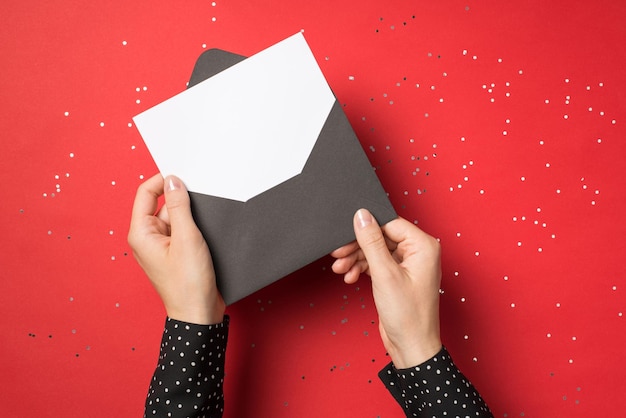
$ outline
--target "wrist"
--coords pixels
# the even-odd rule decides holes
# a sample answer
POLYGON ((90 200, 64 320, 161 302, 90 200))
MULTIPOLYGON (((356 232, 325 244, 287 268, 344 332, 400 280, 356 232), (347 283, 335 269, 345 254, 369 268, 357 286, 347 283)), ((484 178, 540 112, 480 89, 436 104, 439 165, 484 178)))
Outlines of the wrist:
POLYGON ((173 319, 184 322, 200 325, 212 325, 221 323, 224 319, 225 307, 224 301, 220 300, 215 303, 197 307, 189 306, 178 308, 166 308, 167 316, 173 319))
POLYGON ((412 344, 408 344, 402 347, 395 346, 391 346, 387 348, 389 354, 396 369, 404 369, 417 366, 427 361, 437 354, 442 348, 442 343, 438 335, 412 344))

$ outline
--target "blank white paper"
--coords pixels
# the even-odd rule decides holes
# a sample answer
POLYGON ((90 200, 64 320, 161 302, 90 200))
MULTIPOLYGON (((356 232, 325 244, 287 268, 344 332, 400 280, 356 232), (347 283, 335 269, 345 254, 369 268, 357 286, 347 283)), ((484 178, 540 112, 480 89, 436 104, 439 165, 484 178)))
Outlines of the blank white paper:
POLYGON ((302 34, 298 33, 258 53, 134 117, 134 121, 162 175, 174 174, 181 178, 190 191, 241 201, 245 201, 301 173, 334 103, 335 98, 302 34))

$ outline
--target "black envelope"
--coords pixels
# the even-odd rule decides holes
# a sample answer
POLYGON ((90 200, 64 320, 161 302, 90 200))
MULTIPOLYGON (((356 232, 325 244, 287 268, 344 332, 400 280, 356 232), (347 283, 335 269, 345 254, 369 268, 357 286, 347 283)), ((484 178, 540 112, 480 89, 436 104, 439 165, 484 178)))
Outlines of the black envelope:
MULTIPOLYGON (((338 101, 335 102, 302 173, 254 197, 246 202, 242 202, 191 192, 192 210, 196 222, 208 243, 214 262, 219 288, 227 304, 231 304, 318 259, 335 249, 355 239, 352 220, 355 212, 362 207, 372 212, 380 224, 386 223, 397 216, 338 101)), ((190 87, 239 62, 246 57, 215 49, 205 52, 198 58, 189 83, 190 87)))

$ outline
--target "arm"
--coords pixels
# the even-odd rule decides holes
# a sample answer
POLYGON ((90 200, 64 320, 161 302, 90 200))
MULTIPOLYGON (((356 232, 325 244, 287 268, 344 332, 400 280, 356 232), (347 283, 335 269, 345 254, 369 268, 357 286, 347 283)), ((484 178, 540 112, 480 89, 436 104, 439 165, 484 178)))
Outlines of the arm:
POLYGON ((145 416, 200 416, 221 417, 223 408, 223 381, 225 350, 228 331, 228 317, 224 316, 225 304, 216 287, 214 270, 208 247, 192 218, 188 193, 179 179, 171 176, 164 180, 161 175, 157 175, 144 182, 138 189, 134 204, 128 240, 137 261, 147 275, 162 300, 168 317, 163 335, 158 365, 154 373, 146 402, 145 416), (158 209, 158 198, 165 194, 165 205, 158 209))
POLYGON ((396 369, 392 362, 379 372, 379 377, 394 398, 404 410, 407 417, 459 416, 482 417, 493 417, 488 407, 478 392, 468 380, 455 365, 450 355, 444 346, 436 355, 420 365, 403 369, 396 369))
POLYGON ((440 246, 437 240, 402 218, 395 219, 381 228, 368 210, 360 209, 354 217, 354 227, 357 240, 334 251, 331 255, 337 259, 333 265, 334 272, 344 275, 345 283, 355 283, 363 272, 371 276, 373 295, 379 318, 379 329, 382 341, 393 361, 379 375, 391 393, 403 408, 407 416, 440 416, 445 410, 449 414, 469 414, 468 404, 455 402, 456 395, 476 399, 477 417, 491 417, 491 413, 475 391, 454 365, 441 343, 439 319, 439 291, 441 278, 440 255, 440 246), (437 392, 448 386, 454 387, 454 396, 438 396, 437 392))
POLYGON ((144 417, 195 417, 222 418, 224 407, 223 385, 226 343, 228 335, 228 315, 221 324, 201 325, 178 321, 167 317, 162 339, 158 364, 153 375, 145 404, 144 417))

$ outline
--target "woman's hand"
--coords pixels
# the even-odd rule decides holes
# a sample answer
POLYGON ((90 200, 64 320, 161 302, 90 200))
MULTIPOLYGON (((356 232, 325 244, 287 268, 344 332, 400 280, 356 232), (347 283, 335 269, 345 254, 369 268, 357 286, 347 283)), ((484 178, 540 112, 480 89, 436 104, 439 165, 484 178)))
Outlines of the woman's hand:
POLYGON ((337 259, 333 265, 333 272, 344 275, 345 283, 355 283, 363 272, 371 276, 374 300, 379 316, 379 328, 383 344, 393 360, 395 367, 401 369, 418 365, 434 356, 441 348, 439 316, 439 293, 441 277, 440 256, 440 246, 437 240, 424 232, 413 224, 401 218, 396 219, 388 223, 381 229, 369 211, 362 209, 355 214, 354 227, 357 240, 332 252, 331 255, 337 259))
POLYGON ((188 192, 180 179, 171 175, 164 179, 161 175, 157 174, 145 182, 138 188, 133 208, 128 240, 137 261, 147 275, 163 302, 168 316, 173 319, 198 324, 214 324, 223 322, 225 304, 216 286, 215 274, 208 246, 192 217, 188 192), (158 198, 165 194, 165 205, 158 209, 158 198))

